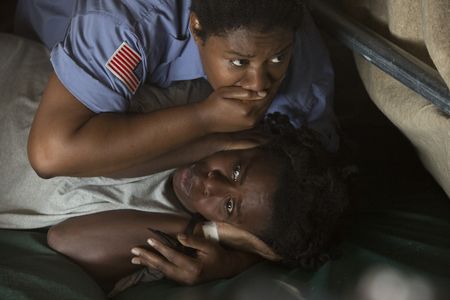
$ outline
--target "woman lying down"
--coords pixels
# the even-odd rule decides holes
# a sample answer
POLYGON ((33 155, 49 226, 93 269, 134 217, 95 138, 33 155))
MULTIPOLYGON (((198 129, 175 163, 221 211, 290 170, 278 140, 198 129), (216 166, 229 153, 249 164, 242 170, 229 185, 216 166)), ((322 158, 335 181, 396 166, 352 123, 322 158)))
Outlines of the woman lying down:
POLYGON ((69 202, 77 200, 78 205, 69 212, 76 216, 52 226, 48 234, 48 242, 51 247, 75 261, 91 274, 107 291, 115 286, 114 292, 119 291, 138 281, 156 280, 164 276, 184 284, 192 284, 235 275, 264 258, 291 266, 316 267, 327 260, 327 253, 334 246, 336 230, 347 204, 346 191, 340 173, 332 167, 314 134, 307 129, 295 130, 283 116, 276 115, 269 118, 265 125, 274 134, 268 143, 253 149, 218 152, 191 165, 145 177, 145 187, 137 183, 144 179, 124 183, 128 188, 124 189, 119 185, 72 184, 68 189, 66 180, 55 192, 69 202), (114 202, 104 206, 108 211, 85 214, 80 201, 86 201, 86 206, 93 201, 114 202), (120 197, 122 202, 110 199, 120 197), (152 184, 147 182, 152 177, 152 184))

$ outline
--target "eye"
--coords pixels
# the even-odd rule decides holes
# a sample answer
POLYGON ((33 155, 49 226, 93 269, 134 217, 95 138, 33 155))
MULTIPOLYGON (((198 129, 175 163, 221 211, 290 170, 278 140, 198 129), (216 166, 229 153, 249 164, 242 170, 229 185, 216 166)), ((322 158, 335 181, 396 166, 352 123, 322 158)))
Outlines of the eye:
POLYGON ((242 67, 247 64, 248 64, 248 60, 240 59, 236 59, 234 60, 230 60, 230 63, 235 67, 242 67))
POLYGON ((227 212, 228 215, 230 216, 232 214, 234 207, 234 200, 230 198, 231 199, 228 199, 225 203, 225 208, 227 212))
POLYGON ((271 62, 275 64, 278 64, 283 62, 285 58, 285 55, 279 55, 271 59, 271 62))
POLYGON ((234 167, 233 173, 232 171, 231 177, 232 181, 237 182, 239 181, 239 178, 241 170, 241 166, 242 165, 238 164, 234 167))

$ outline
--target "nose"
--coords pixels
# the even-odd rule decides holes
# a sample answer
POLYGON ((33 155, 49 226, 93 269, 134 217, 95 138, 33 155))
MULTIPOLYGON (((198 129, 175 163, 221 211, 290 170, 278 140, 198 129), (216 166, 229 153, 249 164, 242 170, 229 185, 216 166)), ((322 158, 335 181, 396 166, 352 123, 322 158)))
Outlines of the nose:
POLYGON ((224 217, 223 210, 225 200, 227 196, 234 196, 236 193, 236 189, 229 181, 218 172, 213 171, 207 173, 202 179, 200 184, 202 195, 200 195, 197 204, 197 211, 204 217, 212 221, 222 221, 224 217))
POLYGON ((241 82, 241 86, 245 89, 257 92, 266 91, 270 90, 271 82, 270 74, 269 74, 264 66, 261 66, 256 68, 248 69, 243 78, 241 82))
POLYGON ((221 174, 217 171, 210 171, 204 179, 204 195, 209 198, 224 197, 228 194, 233 190, 233 186, 225 176, 221 174))

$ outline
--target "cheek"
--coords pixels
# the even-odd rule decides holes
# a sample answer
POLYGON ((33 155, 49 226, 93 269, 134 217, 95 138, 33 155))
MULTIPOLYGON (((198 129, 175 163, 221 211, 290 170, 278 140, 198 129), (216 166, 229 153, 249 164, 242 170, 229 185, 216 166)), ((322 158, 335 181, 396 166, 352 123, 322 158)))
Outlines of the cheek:
POLYGON ((250 207, 246 210, 245 215, 242 219, 240 224, 235 224, 242 229, 246 230, 254 234, 258 234, 264 230, 268 226, 270 222, 271 212, 269 205, 261 202, 258 206, 250 207))
POLYGON ((248 218, 242 222, 234 224, 231 224, 241 229, 249 232, 255 235, 258 235, 265 231, 270 222, 270 218, 268 218, 268 215, 262 215, 258 216, 254 216, 250 218, 248 218))
POLYGON ((222 87, 226 87, 235 85, 239 81, 241 77, 240 73, 235 71, 230 68, 228 61, 222 58, 210 57, 207 61, 208 65, 204 68, 209 82, 213 88, 215 90, 222 87))
POLYGON ((212 221, 222 221, 223 219, 220 214, 217 201, 210 199, 204 200, 206 199, 199 199, 199 201, 194 201, 194 205, 196 212, 203 216, 206 219, 212 221))
POLYGON ((285 63, 281 66, 277 67, 273 69, 272 74, 272 78, 274 78, 275 84, 279 84, 282 82, 286 75, 289 67, 289 63, 285 63))

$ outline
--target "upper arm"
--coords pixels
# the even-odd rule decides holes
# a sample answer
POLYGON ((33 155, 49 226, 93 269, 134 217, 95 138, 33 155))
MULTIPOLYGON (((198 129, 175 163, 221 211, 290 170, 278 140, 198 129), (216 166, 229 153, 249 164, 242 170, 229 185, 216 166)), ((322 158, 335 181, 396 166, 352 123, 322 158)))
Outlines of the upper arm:
POLYGON ((41 177, 51 177, 56 169, 56 174, 76 152, 72 151, 71 142, 79 129, 98 113, 115 112, 123 112, 128 108, 128 103, 139 83, 145 80, 146 66, 145 50, 141 46, 137 37, 132 31, 126 22, 120 22, 113 17, 85 12, 75 16, 71 21, 65 39, 56 45, 52 51, 51 58, 54 71, 48 82, 34 120, 29 138, 28 149, 29 160, 32 166, 41 177), (140 58, 134 61, 134 65, 127 61, 127 55, 116 51, 125 44, 130 45, 130 50, 140 58), (127 65, 126 71, 114 70, 113 63, 127 65), (133 78, 135 86, 130 87, 130 78, 133 78))
MULTIPOLYGON (((44 92, 33 122, 30 133, 28 143, 28 154, 31 165, 36 170, 42 170, 53 169, 46 165, 55 161, 52 158, 55 150, 64 145, 64 141, 69 140, 72 134, 86 122, 95 115, 95 114, 76 99, 64 86, 59 80, 55 74, 51 74, 47 86, 44 92)), ((46 177, 46 174, 40 173, 41 176, 46 177)))
POLYGON ((122 112, 126 110, 130 100, 141 83, 145 81, 148 71, 147 53, 148 49, 142 45, 143 41, 134 30, 132 24, 133 20, 128 20, 125 15, 86 10, 78 12, 72 19, 64 40, 54 47, 51 54, 51 59, 54 70, 62 84, 69 90, 72 95, 92 111, 97 113, 106 112, 122 112))
POLYGON ((50 229, 47 237, 48 243, 52 248, 74 260, 84 268, 100 282, 113 282, 133 272, 137 267, 130 262, 132 257, 130 250, 134 247, 145 245, 148 237, 159 238, 151 234, 150 228, 170 234, 175 234, 183 231, 187 223, 186 219, 171 215, 129 210, 117 210, 104 212, 72 218, 54 226, 50 229))

